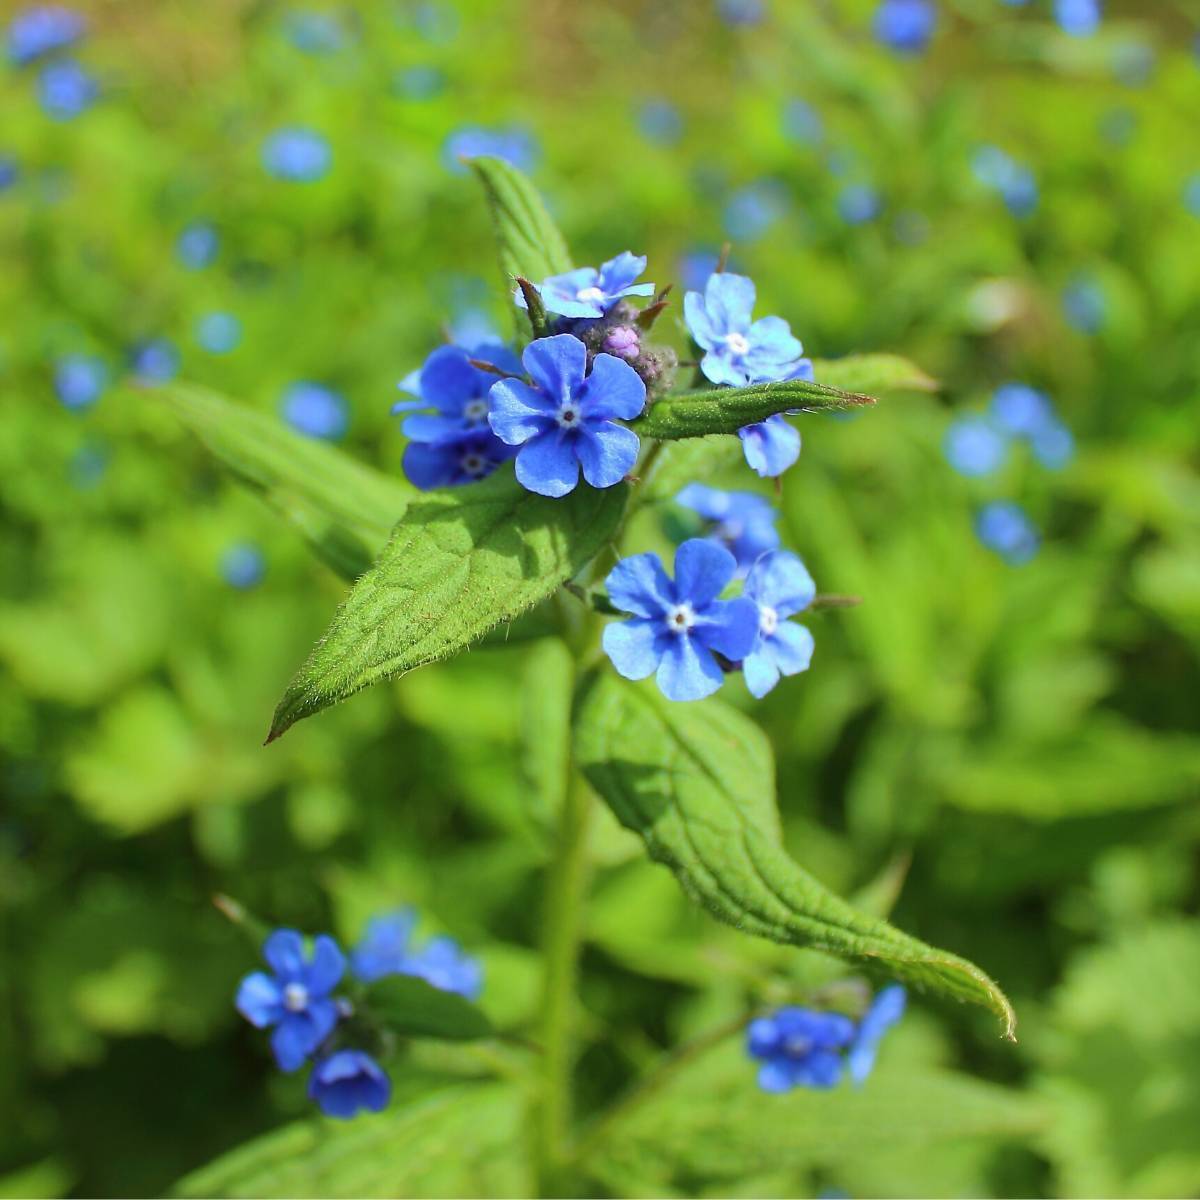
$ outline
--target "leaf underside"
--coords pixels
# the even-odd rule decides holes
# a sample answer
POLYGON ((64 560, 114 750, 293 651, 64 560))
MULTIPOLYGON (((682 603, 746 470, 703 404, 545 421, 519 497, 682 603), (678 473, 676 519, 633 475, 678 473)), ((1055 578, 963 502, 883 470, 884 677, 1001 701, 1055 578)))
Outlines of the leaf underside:
POLYGON ((604 672, 584 683, 576 714, 576 752, 585 775, 622 823, 642 837, 652 858, 669 867, 685 890, 718 918, 750 934, 858 960, 907 983, 984 1006, 1000 1017, 1005 1037, 1014 1037, 1015 1016, 1004 994, 979 968, 955 955, 935 949, 856 909, 821 886, 785 853, 774 798, 774 769, 770 748, 759 728, 739 713, 716 700, 685 704, 667 702, 650 683, 636 685, 604 672))

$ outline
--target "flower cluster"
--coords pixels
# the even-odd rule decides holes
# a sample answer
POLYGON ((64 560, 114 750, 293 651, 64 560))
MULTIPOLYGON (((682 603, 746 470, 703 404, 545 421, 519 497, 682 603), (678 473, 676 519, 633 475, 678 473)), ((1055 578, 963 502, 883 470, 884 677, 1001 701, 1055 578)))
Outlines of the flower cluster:
POLYGON ((93 76, 76 60, 64 54, 82 40, 86 32, 86 22, 79 13, 59 5, 39 5, 18 11, 9 24, 7 35, 7 51, 10 62, 19 68, 41 62, 36 83, 36 91, 43 111, 55 120, 69 120, 86 110, 99 95, 99 87, 93 76))
POLYGON ((312 1062, 307 1093, 326 1115, 346 1119, 362 1111, 380 1112, 390 1100, 391 1081, 376 1057, 355 1042, 381 1042, 381 1030, 372 1027, 369 1018, 370 993, 361 986, 391 975, 416 975, 437 988, 475 998, 483 987, 480 964, 462 953, 450 938, 434 938, 418 949, 411 942, 416 915, 406 910, 373 919, 364 938, 350 955, 350 979, 346 981, 347 959, 337 942, 326 934, 315 937, 309 949, 300 933, 286 928, 274 931, 265 940, 262 953, 270 970, 252 972, 241 981, 235 1001, 238 1010, 255 1028, 271 1030, 271 1047, 279 1069, 291 1073, 312 1062), (335 995, 345 983, 349 994, 335 995))
POLYGON ((880 1041, 889 1028, 901 1018, 906 1004, 906 991, 897 984, 881 990, 858 1022, 843 1014, 788 1006, 749 1023, 746 1044, 749 1056, 760 1062, 758 1084, 765 1092, 782 1093, 800 1086, 827 1090, 838 1085, 846 1072, 856 1086, 861 1086, 873 1069, 880 1041))

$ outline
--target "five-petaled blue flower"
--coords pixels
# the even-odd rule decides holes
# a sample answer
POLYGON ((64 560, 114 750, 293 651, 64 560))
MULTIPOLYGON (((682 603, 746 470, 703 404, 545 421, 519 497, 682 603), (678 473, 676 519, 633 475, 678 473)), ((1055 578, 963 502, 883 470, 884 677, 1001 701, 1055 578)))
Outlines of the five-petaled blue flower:
POLYGON ((287 128, 274 133, 264 144, 262 151, 262 161, 269 173, 281 180, 292 182, 312 182, 320 179, 327 173, 332 161, 332 153, 329 144, 320 134, 306 128, 287 128))
POLYGON ((786 619, 809 607, 816 595, 815 584, 803 562, 791 552, 777 550, 765 554, 753 565, 745 581, 744 594, 756 604, 758 615, 757 637, 741 665, 748 689, 757 698, 762 698, 777 684, 781 675, 792 676, 809 668, 814 648, 814 639, 807 628, 786 619))
POLYGON ((368 983, 393 974, 418 976, 440 990, 454 992, 471 999, 476 999, 482 990, 483 974, 481 963, 463 952, 453 939, 444 936, 432 938, 420 950, 413 947, 411 940, 417 918, 410 908, 372 918, 362 942, 352 952, 351 962, 354 975, 368 983))
POLYGON ((72 45, 82 37, 85 30, 85 19, 76 12, 58 5, 43 5, 25 9, 14 16, 8 28, 8 58, 16 65, 27 64, 43 56, 72 45))
POLYGON ((1087 36, 1095 32, 1101 21, 1101 8, 1099 0, 1055 0, 1055 16, 1059 25, 1064 31, 1073 36, 1087 36))
POLYGON ((341 1119, 350 1119, 363 1110, 378 1112, 385 1108, 391 1097, 391 1082, 385 1071, 370 1055, 358 1050, 342 1049, 317 1062, 312 1071, 308 1086, 308 1096, 317 1103, 325 1115, 341 1119))
POLYGON ((576 488, 581 467, 584 479, 593 487, 604 488, 618 484, 634 466, 640 445, 637 434, 615 421, 635 419, 644 409, 646 393, 643 381, 628 363, 611 354, 596 354, 589 374, 585 343, 566 333, 531 341, 521 358, 533 386, 516 379, 501 379, 492 385, 489 395, 491 429, 505 444, 520 447, 516 460, 516 478, 527 489, 548 497, 561 497, 576 488))
POLYGON ((668 699, 682 701, 700 699, 718 690, 725 677, 714 651, 732 662, 743 660, 753 647, 758 631, 758 607, 746 597, 725 601, 717 599, 736 573, 737 561, 727 549, 705 539, 689 539, 675 552, 675 581, 668 578, 656 553, 645 553, 622 560, 605 580, 610 601, 620 610, 634 615, 628 620, 610 623, 603 632, 603 646, 619 675, 636 680, 655 674, 658 687, 668 699))
POLYGON ((781 1094, 798 1086, 823 1089, 834 1088, 840 1081, 843 1068, 842 1052, 854 1041, 855 1023, 843 1014, 814 1011, 796 1007, 783 1007, 773 1014, 753 1020, 747 1028, 747 1050, 752 1057, 762 1062, 757 1078, 760 1089, 781 1094))
POLYGON ((745 492, 726 492, 697 482, 686 486, 676 497, 676 502, 692 510, 712 524, 707 535, 730 550, 737 561, 739 574, 744 574, 761 554, 779 547, 780 537, 774 525, 779 516, 773 505, 761 495, 745 492))
POLYGON ((259 1029, 274 1026, 271 1043, 278 1065, 285 1071, 295 1071, 322 1044, 336 1026, 339 1014, 338 1006, 331 994, 341 980, 345 969, 344 956, 334 940, 325 934, 314 939, 311 957, 306 957, 303 937, 295 930, 283 929, 272 932, 263 945, 263 955, 273 973, 255 972, 242 979, 235 1006, 243 1016, 259 1029))
POLYGON ((882 0, 875 12, 873 25, 875 36, 879 42, 901 53, 916 54, 924 50, 935 31, 937 20, 936 8, 930 0, 882 0))
MULTIPOLYGON (((654 283, 638 284, 634 282, 646 269, 647 258, 626 251, 596 268, 586 267, 549 277, 536 286, 547 311, 569 318, 600 318, 623 298, 634 296, 648 297, 654 294, 654 283)), ((513 293, 515 301, 520 308, 527 307, 523 292, 518 288, 513 293)))
POLYGON ((904 987, 894 983, 879 992, 860 1021, 846 1056, 846 1065, 852 1081, 859 1086, 867 1079, 874 1067, 880 1041, 890 1027, 899 1021, 906 1007, 906 993, 904 987))
POLYGON ((92 75, 80 64, 71 58, 48 63, 41 69, 37 82, 39 100, 45 113, 56 120, 69 120, 82 113, 95 101, 99 94, 99 85, 92 75))
POLYGON ((334 440, 344 435, 349 423, 349 408, 346 400, 341 394, 326 386, 313 381, 297 381, 286 387, 281 402, 281 411, 286 422, 296 431, 311 437, 334 440))
POLYGON ((944 441, 945 457, 954 470, 967 477, 981 477, 993 473, 1003 464, 1008 452, 1009 445, 1005 432, 993 421, 984 416, 968 415, 953 422, 947 430, 944 441))
POLYGON ((79 410, 88 408, 98 400, 104 389, 107 379, 107 370, 103 361, 93 356, 80 354, 71 354, 62 357, 55 363, 54 380, 55 390, 61 403, 68 409, 79 410))

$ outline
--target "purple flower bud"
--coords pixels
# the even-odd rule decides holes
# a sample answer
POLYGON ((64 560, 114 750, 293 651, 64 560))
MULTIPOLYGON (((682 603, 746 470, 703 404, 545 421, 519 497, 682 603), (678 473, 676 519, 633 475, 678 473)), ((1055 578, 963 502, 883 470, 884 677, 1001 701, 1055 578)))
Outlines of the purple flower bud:
POLYGON ((640 337, 637 328, 625 325, 612 327, 608 332, 603 343, 603 351, 627 360, 635 360, 640 354, 640 337))

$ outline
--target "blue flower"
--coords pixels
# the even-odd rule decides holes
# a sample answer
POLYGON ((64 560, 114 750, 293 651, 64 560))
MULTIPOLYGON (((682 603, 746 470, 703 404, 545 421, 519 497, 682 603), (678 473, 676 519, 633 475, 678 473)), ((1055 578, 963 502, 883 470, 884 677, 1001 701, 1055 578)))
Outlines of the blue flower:
POLYGON ((41 105, 46 114, 57 120, 70 120, 86 110, 95 100, 99 93, 98 83, 79 63, 71 59, 52 62, 43 67, 38 76, 38 94, 41 105))
MULTIPOLYGON (((783 414, 774 414, 762 422, 742 428, 738 433, 747 463, 760 477, 771 478, 779 476, 798 460, 801 449, 801 436, 798 430, 786 420, 783 414)), ((814 380, 814 370, 811 360, 804 358, 797 361, 783 379, 814 380)))
POLYGON ((220 560, 220 573, 225 582, 237 590, 248 590, 256 586, 262 579, 265 572, 265 561, 261 550, 257 545, 247 542, 240 542, 230 545, 223 553, 220 560))
POLYGON ((791 552, 776 550, 763 555, 751 568, 746 578, 743 594, 756 604, 758 612, 757 634, 751 650, 742 663, 744 678, 752 695, 760 699, 773 689, 781 677, 795 675, 809 668, 815 642, 808 628, 785 619, 809 607, 816 595, 814 581, 802 561, 791 552))
POLYGON ((823 126, 820 116, 812 106, 802 99, 794 98, 786 103, 783 113, 783 129, 790 139, 806 145, 816 145, 823 137, 823 126))
POLYGON ((182 230, 176 242, 176 252, 182 263, 190 269, 202 269, 212 264, 218 254, 220 243, 218 232, 212 224, 204 222, 196 222, 189 225, 182 230))
POLYGON ((286 34, 292 45, 303 52, 314 55, 333 54, 342 48, 345 38, 343 30, 334 15, 316 11, 293 11, 287 15, 286 34))
POLYGON ((1054 417, 1048 396, 1025 384, 1012 382, 1001 385, 994 392, 991 403, 991 415, 997 424, 1013 436, 1031 436, 1054 417))
POLYGON ((779 185, 771 181, 760 181, 739 189, 732 194, 724 209, 723 222, 726 233, 733 240, 744 243, 751 243, 761 239, 784 214, 785 196, 779 185))
POLYGON ((58 359, 55 365, 54 378, 55 391, 64 407, 74 410, 86 409, 93 405, 103 392, 107 379, 107 370, 102 360, 89 355, 71 354, 58 359))
POLYGON ((980 147, 975 154, 972 165, 974 173, 980 181, 1000 194, 1009 210, 1014 216, 1023 217, 1032 213, 1037 207, 1039 195, 1036 179, 1028 168, 1018 163, 1000 148, 988 145, 980 147))
POLYGON ((411 909, 403 909, 372 918, 363 938, 351 953, 351 965, 353 973, 364 982, 370 983, 391 974, 403 973, 403 967, 409 956, 410 943, 416 924, 416 913, 411 909))
POLYGON ((936 28, 937 12, 932 0, 882 0, 875 12, 873 27, 876 39, 881 43, 899 52, 907 54, 918 54, 925 49, 936 28))
POLYGON ((685 290, 701 290, 705 287, 710 276, 715 273, 719 260, 719 252, 709 249, 694 249, 684 254, 680 260, 678 274, 685 290))
POLYGON ((332 161, 332 154, 328 142, 316 132, 303 128, 287 128, 277 132, 267 139, 262 149, 262 161, 267 170, 278 179, 291 182, 312 182, 320 179, 327 173, 332 161))
POLYGON ((1069 324, 1081 333, 1093 335, 1099 332, 1103 326, 1107 312, 1107 304, 1104 292, 1094 280, 1085 276, 1076 276, 1064 290, 1062 298, 1064 313, 1069 324))
POLYGON ((368 983, 393 974, 418 976, 440 990, 458 993, 470 999, 476 999, 482 990, 483 976, 481 963, 462 951, 455 940, 448 937, 434 937, 418 950, 413 947, 412 939, 416 918, 411 909, 404 909, 372 919, 362 940, 352 953, 352 968, 356 976, 368 983))
POLYGON ((263 945, 263 955, 273 973, 255 972, 242 979, 236 1001, 237 1010, 257 1028, 275 1027, 270 1043, 281 1070, 294 1071, 300 1067, 308 1056, 314 1053, 334 1029, 339 1015, 338 1005, 330 995, 341 981, 345 968, 344 956, 334 940, 325 934, 314 938, 311 956, 306 956, 304 938, 295 930, 283 929, 272 932, 263 945))
POLYGON ((796 1007, 783 1007, 773 1014, 752 1021, 747 1030, 747 1049, 750 1056, 762 1062, 757 1078, 760 1089, 772 1093, 782 1093, 799 1086, 822 1089, 834 1088, 840 1081, 843 1067, 842 1053, 855 1036, 855 1023, 842 1014, 814 1011, 796 1007))
POLYGON ((516 477, 523 487, 545 496, 560 497, 576 488, 580 469, 589 485, 602 489, 619 483, 635 465, 640 443, 636 432, 616 423, 616 419, 630 420, 640 415, 645 403, 645 384, 627 362, 610 354, 597 354, 587 374, 587 352, 583 342, 567 333, 532 341, 521 357, 533 386, 512 378, 494 382, 489 395, 491 428, 505 444, 521 447, 516 458, 516 477))
MULTIPOLYGON (((623 298, 634 296, 651 296, 654 292, 654 283, 638 284, 633 283, 646 269, 647 258, 627 251, 602 264, 600 268, 581 268, 548 278, 536 286, 547 311, 571 318, 600 318, 623 298)), ((513 294, 518 307, 525 308, 526 304, 523 294, 518 287, 513 294)))
POLYGON ((178 373, 180 359, 179 352, 172 342, 164 338, 154 338, 139 343, 133 348, 130 358, 131 370, 139 382, 146 385, 153 385, 169 381, 178 373))
POLYGON ((89 490, 99 484, 106 473, 111 457, 110 449, 104 443, 92 441, 80 446, 72 456, 69 465, 69 476, 72 483, 78 490, 89 490))
POLYGON ((1043 466, 1053 470, 1061 469, 1073 458, 1075 446, 1073 435, 1067 427, 1055 419, 1051 419, 1034 432, 1031 438, 1031 445, 1034 456, 1043 466))
POLYGON ((683 119, 677 106, 662 98, 652 98, 644 101, 637 110, 637 125, 641 133, 648 141, 661 145, 672 145, 678 142, 683 132, 683 119))
POLYGON ((0 155, 0 192, 7 190, 16 183, 20 175, 20 169, 16 160, 9 155, 0 155))
POLYGON ((691 336, 705 352, 700 365, 704 375, 715 384, 736 386, 785 379, 798 368, 802 345, 792 334, 786 321, 774 315, 751 320, 756 295, 755 286, 748 277, 729 273, 715 273, 709 276, 703 293, 687 292, 684 304, 685 319, 691 336))
POLYGON ((1101 13, 1099 0, 1055 0, 1055 18, 1062 29, 1073 36, 1086 36, 1095 32, 1101 22, 1101 13))
POLYGON ((1040 545, 1039 534, 1022 508, 1014 502, 996 501, 985 505, 976 513, 975 526, 977 535, 982 544, 998 554, 1011 565, 1023 565, 1034 557, 1040 545))
POLYGON ((482 966, 476 959, 463 952, 454 939, 443 936, 430 939, 421 950, 410 955, 401 973, 419 977, 440 990, 457 993, 469 999, 476 999, 482 990, 483 980, 482 966))
POLYGON ((342 395, 323 385, 312 381, 298 381, 288 386, 282 397, 281 410, 285 421, 296 431, 311 437, 335 440, 343 436, 350 422, 347 402, 342 395))
POLYGON ((844 222, 852 226, 866 223, 876 218, 882 210, 882 201, 877 191, 868 184, 849 184, 839 191, 836 201, 838 212, 844 222))
POLYGON ((24 65, 53 52, 71 46, 83 36, 86 26, 83 16, 69 9, 54 4, 25 9, 13 17, 8 30, 8 57, 15 65, 24 65))
POLYGON ((717 8, 720 18, 731 27, 757 25, 764 19, 766 10, 765 0, 717 0, 717 8))
POLYGON ((514 457, 516 450, 505 445, 487 428, 463 433, 450 438, 434 442, 410 442, 403 454, 402 467, 408 480, 420 490, 425 491, 443 487, 455 487, 477 482, 491 474, 501 465, 514 457))
POLYGON ((758 494, 743 492, 726 492, 697 482, 686 486, 676 497, 676 501, 712 523, 707 535, 730 550, 737 561, 739 574, 744 574, 761 554, 779 547, 780 537, 774 526, 779 514, 770 502, 758 494))
POLYGON ((969 478, 982 477, 993 473, 1003 464, 1008 452, 1008 442, 1005 435, 991 419, 973 415, 963 417, 952 423, 947 430, 944 441, 945 457, 954 470, 969 478))
POLYGON ((340 1119, 350 1119, 362 1110, 380 1112, 387 1106, 391 1095, 391 1084, 387 1073, 370 1055, 358 1050, 342 1049, 319 1061, 313 1068, 308 1085, 308 1097, 316 1102, 325 1115, 340 1119))
POLYGON ((1193 216, 1200 217, 1200 172, 1189 178, 1184 189, 1184 205, 1193 216))
POLYGON ((746 597, 725 601, 717 599, 736 573, 737 563, 730 551, 705 539, 689 539, 676 550, 674 583, 666 576, 657 554, 646 553, 623 559, 605 580, 609 599, 619 610, 633 614, 631 619, 606 625, 602 645, 620 676, 638 681, 655 673, 658 686, 668 699, 682 701, 700 699, 718 690, 725 677, 714 651, 734 663, 745 658, 753 646, 758 632, 758 607, 746 597))
POLYGON ((439 94, 446 88, 446 73, 434 65, 414 65, 395 72, 392 81, 392 90, 397 94, 409 100, 422 101, 430 99, 439 94))
POLYGON ((454 173, 464 173, 466 169, 462 161, 483 156, 500 158, 527 172, 534 167, 538 154, 537 143, 529 132, 516 126, 502 130, 477 127, 463 127, 447 137, 443 150, 443 160, 454 173))
POLYGON ((906 1004, 906 992, 902 986, 893 984, 880 991, 860 1021, 846 1056, 846 1065, 854 1085, 861 1086, 873 1070, 880 1041, 891 1026, 897 1023, 903 1014, 906 1004))
POLYGON ((200 347, 213 354, 226 354, 236 348, 241 338, 241 324, 236 316, 225 312, 213 312, 202 317, 197 324, 196 337, 200 347))

